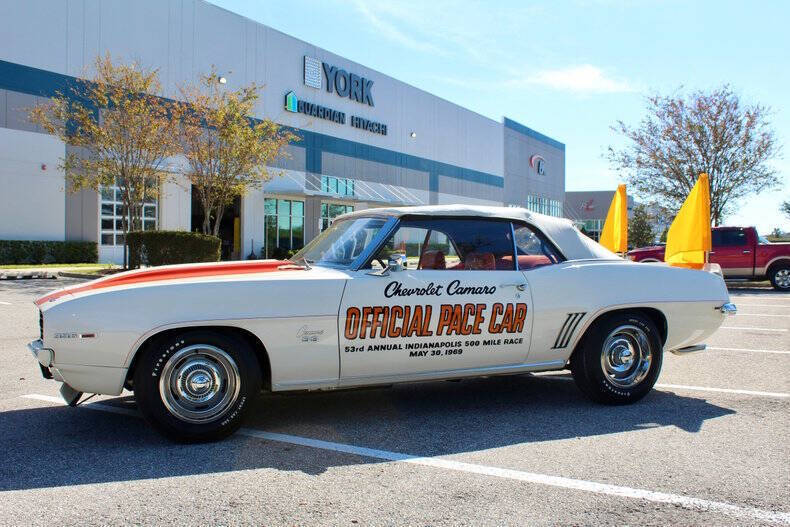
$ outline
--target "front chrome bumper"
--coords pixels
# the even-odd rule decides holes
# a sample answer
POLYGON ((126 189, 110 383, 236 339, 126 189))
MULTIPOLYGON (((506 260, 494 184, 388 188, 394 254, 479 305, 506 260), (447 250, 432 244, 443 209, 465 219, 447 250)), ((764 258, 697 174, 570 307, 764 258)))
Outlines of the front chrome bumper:
POLYGON ((30 342, 27 346, 28 348, 39 363, 42 375, 46 379, 53 379, 57 381, 63 381, 62 377, 57 369, 53 367, 54 361, 54 349, 44 347, 43 341, 40 339, 30 342))
POLYGON ((703 351, 706 349, 706 344, 698 344, 695 345, 669 350, 672 353, 676 355, 686 355, 692 353, 703 351))
POLYGON ((44 367, 48 368, 52 366, 54 361, 54 349, 44 347, 43 341, 40 339, 30 342, 27 346, 28 348, 39 363, 44 367))

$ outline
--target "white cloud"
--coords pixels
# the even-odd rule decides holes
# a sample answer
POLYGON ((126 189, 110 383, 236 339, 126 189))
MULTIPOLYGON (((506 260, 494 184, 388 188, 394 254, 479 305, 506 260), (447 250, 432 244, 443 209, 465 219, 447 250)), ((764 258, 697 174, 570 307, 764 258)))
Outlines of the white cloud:
POLYGON ((627 82, 609 77, 599 68, 589 64, 558 69, 545 69, 510 82, 519 85, 527 84, 544 86, 558 90, 567 91, 579 94, 590 94, 619 93, 636 91, 636 88, 627 82))

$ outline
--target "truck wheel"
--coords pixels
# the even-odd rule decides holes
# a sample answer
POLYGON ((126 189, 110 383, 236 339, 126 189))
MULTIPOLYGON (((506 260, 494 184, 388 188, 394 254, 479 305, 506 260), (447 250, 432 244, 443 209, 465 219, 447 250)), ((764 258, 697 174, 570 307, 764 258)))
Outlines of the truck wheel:
POLYGON ((772 269, 769 275, 769 278, 773 287, 778 290, 783 291, 790 291, 790 265, 786 264, 776 266, 772 269))
POLYGON ((582 392, 596 402, 615 405, 632 403, 644 397, 652 388, 656 382, 662 366, 663 352, 661 341, 654 323, 647 317, 638 313, 617 313, 597 319, 585 334, 582 341, 571 358, 570 365, 575 382, 582 392))
POLYGON ((236 337, 212 331, 196 330, 167 336, 154 342, 139 359, 134 375, 134 391, 138 407, 147 421, 164 434, 174 440, 188 442, 209 441, 224 438, 237 430, 252 407, 261 389, 262 379, 257 359, 254 352, 246 342, 236 337))

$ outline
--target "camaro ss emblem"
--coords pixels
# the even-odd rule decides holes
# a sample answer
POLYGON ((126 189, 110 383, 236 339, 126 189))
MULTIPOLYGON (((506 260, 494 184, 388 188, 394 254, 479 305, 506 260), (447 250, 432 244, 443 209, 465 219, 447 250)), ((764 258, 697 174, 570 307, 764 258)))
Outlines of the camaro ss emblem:
POLYGON ((297 338, 302 342, 317 342, 319 337, 324 334, 324 330, 312 330, 307 327, 309 326, 302 326, 297 333, 297 338))
POLYGON ((68 332, 70 333, 55 333, 54 336, 55 339, 74 339, 93 338, 97 337, 95 333, 74 333, 68 332))

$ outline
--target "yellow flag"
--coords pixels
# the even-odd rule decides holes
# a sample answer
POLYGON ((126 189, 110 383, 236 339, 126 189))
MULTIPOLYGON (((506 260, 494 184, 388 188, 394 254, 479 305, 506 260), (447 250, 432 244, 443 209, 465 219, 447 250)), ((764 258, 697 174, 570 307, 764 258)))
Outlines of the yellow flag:
POLYGON ((668 231, 665 253, 665 262, 669 263, 674 266, 686 267, 700 269, 704 266, 707 252, 711 251, 710 202, 710 192, 708 176, 706 173, 701 173, 697 181, 672 223, 668 231))
POLYGON ((613 252, 618 252, 622 253, 627 252, 627 206, 626 185, 622 184, 618 187, 607 214, 603 229, 601 233, 599 243, 613 252))

